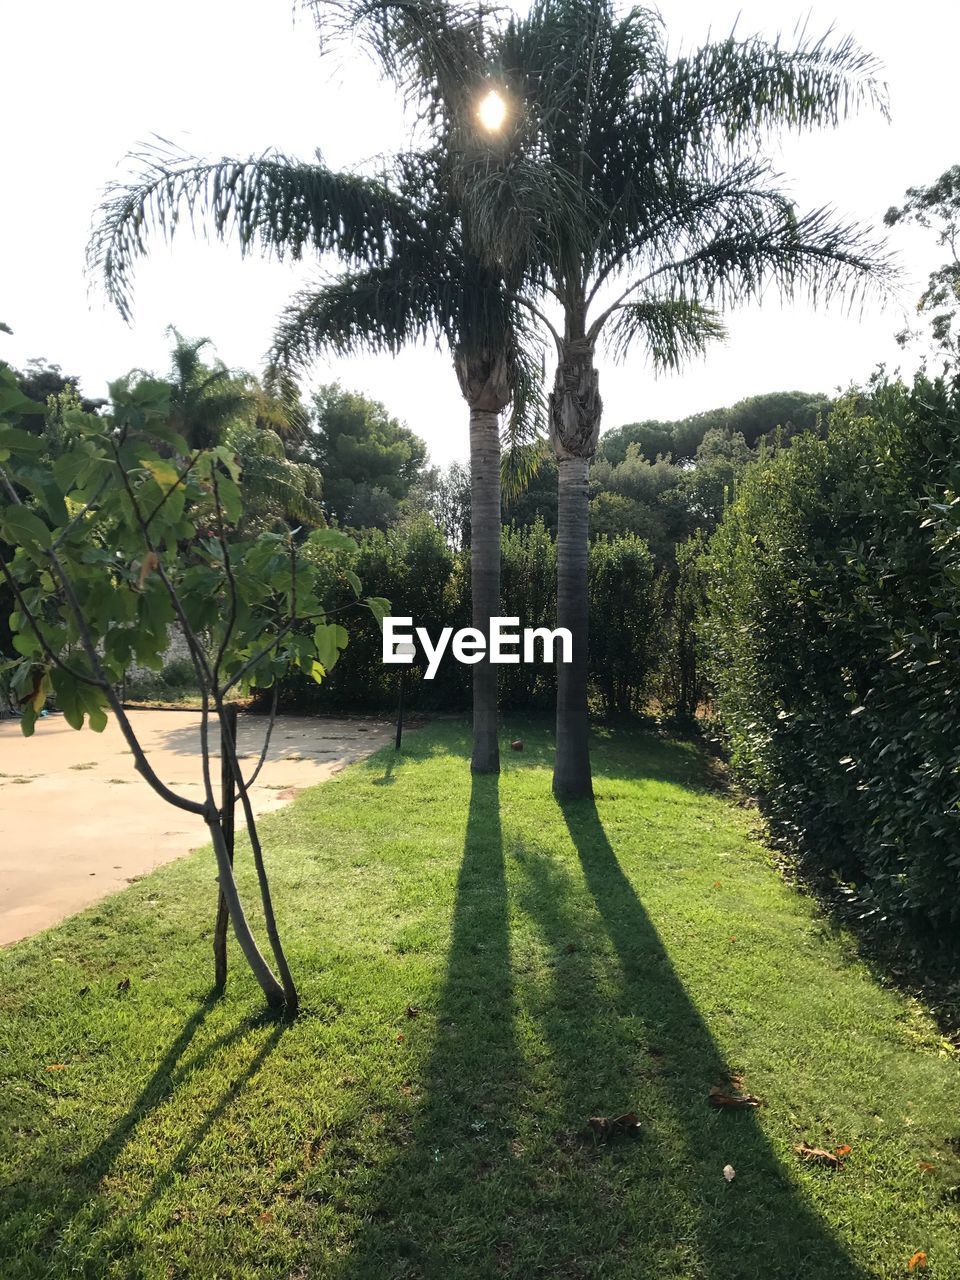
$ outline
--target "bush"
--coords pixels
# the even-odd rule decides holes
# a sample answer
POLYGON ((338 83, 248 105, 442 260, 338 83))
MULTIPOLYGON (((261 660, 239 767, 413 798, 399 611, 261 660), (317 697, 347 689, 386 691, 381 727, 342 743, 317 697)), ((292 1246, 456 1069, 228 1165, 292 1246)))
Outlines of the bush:
POLYGON ((616 538, 600 537, 591 542, 588 565, 591 620, 589 638, 589 659, 591 679, 607 716, 623 716, 644 711, 651 677, 657 661, 661 622, 661 594, 652 556, 646 543, 633 534, 616 538))
POLYGON ((664 712, 681 728, 690 729, 695 725, 698 711, 706 700, 707 692, 700 661, 699 631, 704 605, 705 577, 705 539, 701 530, 676 547, 676 568, 664 590, 663 613, 664 622, 662 655, 659 673, 659 695, 664 712))
MULTIPOLYGON (((367 593, 389 599, 393 616, 410 616, 435 638, 444 625, 458 629, 471 624, 470 548, 454 553, 429 517, 420 515, 386 533, 371 529, 359 533, 357 552, 304 551, 319 568, 324 608, 335 609, 354 599, 346 571, 356 571, 367 593)), ((591 683, 608 715, 642 711, 656 658, 660 625, 660 595, 650 551, 641 538, 598 538, 590 552, 590 591, 594 622, 590 644, 591 683)), ((350 645, 321 686, 294 673, 280 685, 280 704, 284 709, 308 711, 393 710, 398 699, 400 667, 382 665, 380 632, 372 623, 352 635, 350 645)), ((556 543, 540 520, 526 528, 503 528, 501 546, 502 614, 520 619, 520 627, 556 625, 556 543)), ((471 703, 471 671, 447 654, 432 682, 422 680, 423 663, 416 663, 408 680, 409 706, 423 710, 467 711, 471 703)), ((501 707, 511 710, 549 710, 554 704, 556 681, 554 666, 521 663, 499 666, 501 707)))
POLYGON ((955 714, 960 662, 960 387, 919 376, 913 386, 879 382, 864 403, 850 398, 834 412, 829 440, 800 435, 788 449, 750 469, 708 548, 704 646, 719 715, 729 737, 734 768, 765 795, 773 818, 822 867, 853 883, 866 909, 946 930, 960 921, 960 718, 955 714))

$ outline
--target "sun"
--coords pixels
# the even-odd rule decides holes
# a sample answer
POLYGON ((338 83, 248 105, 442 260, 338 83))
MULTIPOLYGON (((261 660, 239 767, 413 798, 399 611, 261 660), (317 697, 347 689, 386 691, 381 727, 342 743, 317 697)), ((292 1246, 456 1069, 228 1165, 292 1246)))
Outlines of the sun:
POLYGON ((481 125, 490 132, 497 132, 502 126, 507 116, 507 105, 503 97, 495 89, 491 89, 481 101, 478 108, 477 113, 481 125))

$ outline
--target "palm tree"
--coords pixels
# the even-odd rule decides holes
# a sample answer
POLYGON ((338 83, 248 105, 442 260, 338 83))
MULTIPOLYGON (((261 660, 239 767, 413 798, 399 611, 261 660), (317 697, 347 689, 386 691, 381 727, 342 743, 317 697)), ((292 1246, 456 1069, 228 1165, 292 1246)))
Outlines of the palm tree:
MULTIPOLYGON (((473 623, 486 634, 499 608, 500 508, 500 416, 512 401, 512 438, 527 430, 538 403, 533 373, 536 363, 523 320, 497 265, 484 262, 470 249, 442 148, 418 154, 402 157, 375 179, 330 171, 320 164, 304 164, 280 155, 203 163, 165 151, 145 153, 139 178, 110 190, 88 251, 90 268, 103 276, 108 292, 124 316, 130 315, 133 262, 147 251, 146 232, 152 229, 171 239, 184 210, 206 212, 219 239, 235 233, 245 254, 255 245, 278 256, 332 252, 355 268, 350 275, 297 298, 286 313, 276 338, 276 360, 297 362, 324 348, 348 353, 362 347, 395 351, 405 342, 430 337, 447 342, 470 419, 473 623)), ((499 771, 496 668, 486 660, 473 668, 474 720, 472 770, 481 774, 499 771)), ((480 73, 483 45, 463 24, 451 23, 461 67, 472 66, 474 81, 480 73)))
POLYGON ((549 428, 559 470, 558 622, 573 633, 573 663, 559 667, 554 791, 561 799, 592 795, 588 741, 587 629, 588 465, 597 443, 602 409, 596 360, 598 345, 605 339, 619 355, 640 342, 658 366, 674 367, 723 333, 713 308, 758 296, 770 282, 786 297, 802 286, 814 297, 853 293, 889 273, 887 260, 861 229, 838 221, 827 208, 799 216, 760 150, 774 129, 829 126, 864 105, 885 106, 874 60, 847 41, 804 40, 795 47, 732 36, 671 62, 658 15, 638 9, 618 18, 612 0, 536 0, 528 16, 511 22, 498 43, 496 75, 514 120, 509 143, 472 162, 462 194, 477 240, 507 271, 522 264, 527 285, 541 296, 525 303, 553 335, 558 361, 549 402, 549 428))
MULTIPOLYGON (((471 505, 471 582, 473 626, 486 635, 500 607, 500 528, 501 414, 512 404, 508 434, 515 443, 527 436, 536 417, 536 364, 522 310, 508 297, 501 271, 480 261, 465 238, 463 222, 446 186, 442 151, 399 158, 392 198, 404 207, 403 223, 410 229, 382 263, 362 268, 299 295, 284 314, 276 335, 273 357, 281 365, 302 363, 323 350, 346 356, 362 349, 395 353, 405 344, 432 338, 444 344, 451 353, 456 376, 469 413, 471 505)), ((471 768, 476 773, 498 772, 497 668, 486 659, 473 667, 473 742, 471 768)))

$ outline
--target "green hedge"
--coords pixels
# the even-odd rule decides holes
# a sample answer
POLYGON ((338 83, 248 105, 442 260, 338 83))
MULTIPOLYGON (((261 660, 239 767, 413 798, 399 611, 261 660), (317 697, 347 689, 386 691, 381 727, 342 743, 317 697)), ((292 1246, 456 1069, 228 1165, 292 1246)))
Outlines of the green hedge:
POLYGON ((701 636, 720 719, 729 737, 734 768, 765 795, 773 818, 821 866, 853 884, 865 910, 947 930, 960 921, 960 502, 960 392, 957 385, 920 376, 911 388, 896 382, 879 382, 865 399, 849 399, 836 410, 827 440, 801 435, 784 451, 750 469, 705 554, 707 609, 701 636))
MULTIPOLYGON (((658 646, 661 589, 647 544, 636 536, 596 539, 589 556, 592 623, 590 646, 591 676, 596 709, 607 716, 643 710, 658 646)), ((354 596, 343 571, 351 568, 359 577, 365 593, 390 599, 394 616, 410 616, 435 637, 443 626, 470 626, 470 551, 453 552, 427 516, 385 533, 373 529, 361 533, 358 552, 349 555, 314 552, 327 577, 324 598, 333 607, 349 605, 354 596)), ((298 675, 281 686, 281 707, 303 711, 390 710, 396 705, 400 668, 381 664, 381 634, 373 623, 351 629, 351 641, 328 679, 320 686, 298 675)), ((503 528, 501 548, 502 615, 519 617, 521 627, 556 625, 556 543, 540 520, 528 528, 503 528)), ((410 704, 423 710, 464 710, 470 707, 471 672, 447 654, 434 680, 424 681, 419 666, 408 683, 410 704)), ((556 672, 552 666, 519 664, 500 666, 500 701, 505 710, 553 710, 556 672)))

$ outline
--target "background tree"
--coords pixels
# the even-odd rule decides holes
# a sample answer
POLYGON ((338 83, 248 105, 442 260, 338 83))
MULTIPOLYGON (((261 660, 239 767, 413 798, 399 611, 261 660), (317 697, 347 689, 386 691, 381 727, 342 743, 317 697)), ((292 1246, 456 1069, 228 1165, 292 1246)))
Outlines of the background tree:
POLYGON ((323 506, 328 516, 343 526, 386 528, 396 520, 399 504, 422 477, 427 451, 423 439, 391 417, 383 404, 334 384, 321 387, 313 397, 310 427, 298 451, 298 457, 316 467, 323 476, 323 506))
MULTIPOLYGON (((947 169, 933 184, 907 189, 904 206, 889 208, 884 219, 887 226, 909 223, 937 231, 937 244, 949 251, 948 261, 929 274, 927 286, 919 301, 918 310, 928 317, 933 343, 954 358, 960 350, 960 331, 957 326, 960 306, 960 165, 947 169)), ((903 345, 912 335, 909 328, 897 336, 903 345)))
POLYGON ((325 523, 321 501, 322 477, 314 464, 287 456, 304 437, 306 419, 293 383, 261 382, 251 373, 229 369, 211 350, 208 363, 201 357, 212 346, 210 338, 187 339, 171 325, 167 332, 174 339, 168 376, 171 423, 192 448, 210 448, 222 444, 233 450, 243 465, 245 493, 244 520, 263 528, 288 519, 317 527, 325 523))
POLYGON ((814 429, 820 419, 827 419, 831 402, 824 394, 797 391, 767 393, 748 397, 731 406, 707 410, 676 421, 651 420, 624 425, 601 434, 596 456, 615 465, 625 460, 630 444, 636 444, 641 455, 652 463, 658 456, 669 457, 675 462, 693 461, 707 430, 739 431, 749 447, 755 447, 761 439, 778 433, 784 441, 797 432, 814 429))

